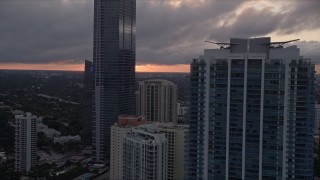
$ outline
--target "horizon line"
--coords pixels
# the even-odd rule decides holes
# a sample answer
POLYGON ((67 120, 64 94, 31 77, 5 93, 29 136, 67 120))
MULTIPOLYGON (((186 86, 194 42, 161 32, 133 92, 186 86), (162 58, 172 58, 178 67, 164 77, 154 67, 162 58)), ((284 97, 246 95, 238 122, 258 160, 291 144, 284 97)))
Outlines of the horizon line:
MULTIPOLYGON (((42 69, 44 70, 38 69, 33 69, 35 70, 31 69, 1 69, 0 67, 0 71, 52 71, 67 72, 86 72, 83 70, 59 70, 57 69, 58 70, 54 70, 42 69)), ((173 72, 175 71, 169 72, 162 72, 158 71, 160 72, 156 71, 152 72, 148 71, 135 71, 135 73, 176 73, 187 74, 191 72, 173 72)))

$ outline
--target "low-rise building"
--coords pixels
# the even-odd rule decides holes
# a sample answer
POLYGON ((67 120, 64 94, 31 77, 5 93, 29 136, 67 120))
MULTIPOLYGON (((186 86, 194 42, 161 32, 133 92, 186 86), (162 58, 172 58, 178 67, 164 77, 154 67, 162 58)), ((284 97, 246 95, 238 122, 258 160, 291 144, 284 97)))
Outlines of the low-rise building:
POLYGON ((72 135, 70 135, 68 136, 54 137, 53 142, 55 143, 64 144, 70 142, 81 142, 81 138, 80 135, 70 136, 72 135))
POLYGON ((23 115, 24 113, 24 111, 20 110, 14 110, 11 112, 15 115, 23 115))
POLYGON ((37 127, 37 132, 41 132, 44 133, 45 137, 51 139, 55 138, 53 137, 57 137, 61 136, 61 132, 54 130, 56 129, 48 128, 48 126, 43 124, 44 123, 39 123, 37 127))

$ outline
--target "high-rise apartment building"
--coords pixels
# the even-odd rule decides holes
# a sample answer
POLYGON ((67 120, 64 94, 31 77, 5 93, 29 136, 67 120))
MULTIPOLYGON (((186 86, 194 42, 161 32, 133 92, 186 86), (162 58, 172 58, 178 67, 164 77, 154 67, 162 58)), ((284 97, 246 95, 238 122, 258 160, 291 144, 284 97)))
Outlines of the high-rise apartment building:
POLYGON ((128 133, 124 140, 123 157, 123 180, 167 180, 167 141, 164 133, 160 132, 157 126, 153 125, 142 125, 137 128, 133 129, 131 133, 128 133))
POLYGON ((147 120, 157 122, 176 122, 177 118, 177 86, 172 82, 166 80, 158 79, 153 79, 151 80, 139 81, 139 87, 137 95, 137 114, 144 115, 147 120))
POLYGON ((314 66, 308 59, 304 59, 296 46, 282 47, 285 42, 271 43, 269 38, 240 39, 234 38, 229 43, 221 44, 221 49, 206 49, 203 56, 193 61, 191 65, 191 92, 189 140, 186 163, 187 163, 186 179, 256 179, 313 179, 313 135, 315 111, 314 76, 314 66))
POLYGON ((37 117, 33 115, 30 113, 25 113, 27 114, 20 115, 16 115, 15 118, 15 171, 18 172, 29 172, 33 166, 35 166, 37 162, 37 117))
POLYGON ((124 114, 135 114, 135 58, 136 10, 136 0, 94 0, 94 43, 93 54, 94 76, 94 103, 92 143, 93 160, 97 162, 109 162, 110 158, 110 128, 117 120, 119 115, 124 114))
POLYGON ((188 127, 187 125, 183 125, 170 123, 160 123, 156 125, 158 125, 160 132, 162 132, 165 134, 167 141, 167 158, 168 156, 167 165, 167 180, 180 180, 184 179, 184 162, 185 140, 186 133, 188 132, 188 127))
POLYGON ((120 115, 117 123, 114 124, 111 128, 111 144, 110 165, 110 179, 115 180, 122 180, 123 178, 122 173, 123 175, 123 146, 124 138, 126 137, 127 133, 131 132, 133 128, 146 123, 146 122, 142 116, 128 115, 120 115))

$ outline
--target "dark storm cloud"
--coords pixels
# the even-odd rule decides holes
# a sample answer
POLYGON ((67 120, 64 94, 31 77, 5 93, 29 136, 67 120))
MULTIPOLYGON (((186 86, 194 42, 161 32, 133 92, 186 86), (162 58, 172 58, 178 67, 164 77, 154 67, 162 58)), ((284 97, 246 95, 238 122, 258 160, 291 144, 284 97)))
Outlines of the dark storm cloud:
MULTIPOLYGON (((280 35, 286 35, 320 28, 319 22, 320 16, 320 1, 315 0, 301 1, 291 1, 286 4, 285 11, 276 11, 271 6, 258 9, 251 6, 246 6, 240 12, 239 9, 246 1, 231 1, 210 0, 202 1, 192 0, 184 1, 177 7, 170 5, 170 0, 137 0, 137 64, 188 64, 191 59, 202 53, 203 48, 216 47, 203 41, 207 39, 218 41, 228 41, 229 37, 263 36, 275 32, 280 35)), ((93 0, 0 0, 0 62, 41 63, 74 59, 71 63, 86 58, 92 59, 93 7, 93 0)), ((299 42, 299 46, 302 50, 302 55, 319 58, 319 42, 299 42)))
POLYGON ((320 64, 320 42, 318 41, 300 41, 295 43, 300 49, 300 54, 306 58, 311 58, 315 63, 320 64))
POLYGON ((93 10, 91 5, 91 1, 78 0, 78 3, 71 3, 76 1, 70 1, 70 2, 58 0, 1 0, 0 3, 0 62, 43 63, 55 61, 85 58, 90 58, 92 53, 92 19, 93 10))
MULTIPOLYGON (((228 41, 230 37, 251 37, 264 36, 273 33, 281 35, 288 35, 299 32, 317 29, 320 28, 319 20, 320 18, 320 1, 314 0, 307 1, 294 1, 284 4, 284 11, 277 11, 271 6, 260 7, 259 9, 253 6, 245 6, 236 14, 240 7, 245 2, 237 1, 207 1, 196 6, 185 4, 176 9, 166 4, 158 4, 155 6, 152 4, 140 4, 140 17, 138 20, 138 47, 138 62, 143 63, 159 63, 168 64, 189 63, 191 59, 201 54, 203 48, 211 48, 215 46, 203 43, 207 39, 220 42, 228 41)), ((320 42, 304 42, 298 44, 301 49, 301 53, 306 56, 320 61, 320 53, 318 49, 320 42)))
POLYGON ((314 0, 304 1, 291 1, 291 3, 285 5, 287 12, 277 12, 271 7, 265 7, 259 10, 253 7, 248 7, 243 10, 237 17, 235 22, 230 25, 219 26, 214 29, 211 34, 210 37, 218 40, 222 40, 223 35, 233 36, 236 35, 240 37, 247 36, 262 36, 274 32, 278 32, 279 35, 283 35, 292 34, 296 32, 306 31, 320 28, 320 13, 319 9, 320 5, 320 1, 314 0))
POLYGON ((224 41, 229 40, 224 37, 240 37, 261 36, 270 33, 277 29, 278 25, 279 24, 274 21, 282 19, 280 14, 273 13, 270 9, 266 8, 262 10, 258 10, 252 7, 247 8, 236 17, 236 21, 231 24, 219 26, 214 27, 214 30, 210 34, 209 39, 213 39, 217 41, 224 41))
POLYGON ((210 32, 211 24, 215 23, 227 14, 236 10, 244 1, 207 1, 202 3, 198 3, 189 1, 187 3, 183 3, 180 7, 176 8, 167 3, 148 3, 144 2, 138 3, 137 32, 137 55, 138 63, 173 64, 186 64, 193 57, 200 53, 199 45, 204 44, 205 37, 210 32))
POLYGON ((320 16, 320 1, 318 0, 309 0, 301 1, 303 0, 299 1, 293 1, 293 4, 289 8, 292 10, 287 13, 284 16, 279 24, 279 29, 281 33, 285 34, 289 34, 305 30, 311 30, 313 29, 320 28, 320 20, 319 22, 320 16))

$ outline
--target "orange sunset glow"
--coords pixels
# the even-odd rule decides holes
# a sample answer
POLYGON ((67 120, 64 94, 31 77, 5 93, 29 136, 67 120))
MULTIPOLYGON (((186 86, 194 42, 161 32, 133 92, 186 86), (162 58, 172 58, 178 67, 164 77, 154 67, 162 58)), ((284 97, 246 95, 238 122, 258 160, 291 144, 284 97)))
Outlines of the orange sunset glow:
MULTIPOLYGON (((48 70, 69 71, 84 71, 84 64, 72 64, 56 63, 36 64, 13 63, 12 63, 1 63, 0 66, 0 70, 48 70)), ((136 72, 177 72, 186 73, 190 72, 190 65, 186 64, 168 65, 144 64, 146 65, 136 65, 136 72)), ((320 66, 316 65, 315 69, 317 74, 320 74, 320 66)))
MULTIPOLYGON (((0 69, 5 70, 50 70, 71 71, 83 71, 84 69, 84 64, 76 64, 60 63, 56 63, 36 64, 32 64, 16 63, 12 63, 4 64, 6 63, 1 63, 0 65, 0 69)), ((144 64, 146 65, 136 65, 136 71, 139 72, 189 72, 189 66, 188 64, 168 65, 144 64)))

